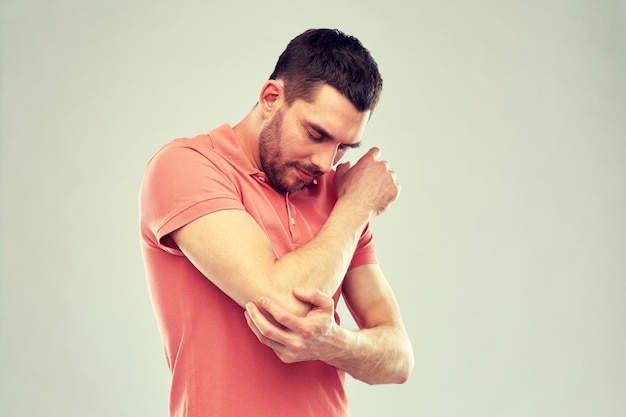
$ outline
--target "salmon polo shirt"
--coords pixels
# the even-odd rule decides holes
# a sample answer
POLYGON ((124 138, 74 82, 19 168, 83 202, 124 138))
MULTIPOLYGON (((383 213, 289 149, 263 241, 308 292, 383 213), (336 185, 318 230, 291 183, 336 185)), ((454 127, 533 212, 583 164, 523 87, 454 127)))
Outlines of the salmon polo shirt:
MULTIPOLYGON (((316 236, 333 208, 336 198, 332 171, 301 191, 287 194, 279 193, 270 186, 264 173, 255 169, 244 153, 230 125, 223 125, 207 134, 191 138, 177 139, 163 146, 147 164, 140 195, 141 244, 149 293, 164 346, 167 363, 172 374, 170 398, 170 416, 273 417, 324 417, 345 416, 349 414, 344 386, 345 373, 320 361, 310 361, 291 364, 282 363, 272 350, 259 342, 246 323, 243 309, 200 273, 176 246, 168 234, 200 217, 221 210, 245 210, 266 234, 277 258, 307 243, 316 236)), ((362 235, 349 268, 377 262, 372 235, 368 225, 362 235)), ((340 295, 339 289, 334 296, 336 304, 340 295)))

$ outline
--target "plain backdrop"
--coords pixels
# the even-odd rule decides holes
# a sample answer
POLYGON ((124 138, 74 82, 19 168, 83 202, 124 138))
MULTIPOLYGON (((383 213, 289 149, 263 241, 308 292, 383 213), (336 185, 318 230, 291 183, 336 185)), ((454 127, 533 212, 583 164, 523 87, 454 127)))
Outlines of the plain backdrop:
POLYGON ((626 414, 626 8, 624 0, 462 1, 393 0, 243 1, 0 0, 0 235, 0 415, 15 417, 94 417, 167 416, 169 375, 147 293, 139 248, 137 196, 146 161, 161 145, 173 138, 203 133, 225 122, 235 124, 254 106, 260 88, 289 40, 309 27, 335 27, 360 38, 376 58, 385 81, 382 100, 365 133, 365 148, 378 145, 403 184, 399 201, 373 223, 381 264, 399 300, 417 357, 412 379, 404 385, 372 386, 348 379, 353 416, 446 417, 618 417, 626 414))

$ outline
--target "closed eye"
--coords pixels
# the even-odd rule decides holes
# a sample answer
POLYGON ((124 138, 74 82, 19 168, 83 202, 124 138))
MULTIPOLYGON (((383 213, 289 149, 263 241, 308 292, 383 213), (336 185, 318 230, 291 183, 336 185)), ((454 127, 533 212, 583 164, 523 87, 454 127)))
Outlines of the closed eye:
POLYGON ((307 130, 307 134, 310 139, 316 142, 322 142, 326 139, 325 136, 317 134, 312 133, 311 131, 307 130))
MULTIPOLYGON (((334 139, 326 130, 319 126, 314 124, 309 124, 309 127, 306 128, 306 132, 309 138, 313 141, 318 143, 334 139)), ((337 148, 341 150, 346 150, 360 147, 361 142, 356 142, 358 143, 348 144, 340 143, 337 148)))
POLYGON ((340 144, 339 147, 341 149, 355 149, 360 147, 361 146, 361 142, 356 142, 358 143, 350 144, 340 144))

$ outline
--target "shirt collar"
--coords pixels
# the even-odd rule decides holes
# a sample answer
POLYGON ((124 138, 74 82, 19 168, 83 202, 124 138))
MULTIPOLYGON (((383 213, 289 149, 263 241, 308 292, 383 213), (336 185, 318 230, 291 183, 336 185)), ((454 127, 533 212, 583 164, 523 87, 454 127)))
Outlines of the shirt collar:
POLYGON ((208 133, 211 140, 212 144, 215 151, 222 156, 231 160, 239 167, 250 175, 265 175, 263 172, 254 167, 252 163, 247 157, 243 149, 232 128, 229 124, 223 124, 208 133))

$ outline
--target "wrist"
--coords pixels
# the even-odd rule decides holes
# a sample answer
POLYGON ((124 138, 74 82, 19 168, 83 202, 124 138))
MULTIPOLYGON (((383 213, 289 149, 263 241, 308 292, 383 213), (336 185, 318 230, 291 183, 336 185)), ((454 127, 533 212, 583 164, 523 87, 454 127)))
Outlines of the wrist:
POLYGON ((363 202, 345 195, 339 198, 335 204, 332 212, 336 212, 344 218, 344 221, 348 222, 361 229, 368 223, 375 214, 374 210, 368 208, 368 205, 363 202))
POLYGON ((322 361, 329 365, 333 366, 340 369, 347 370, 346 364, 353 360, 358 349, 360 336, 358 332, 346 329, 335 323, 331 331, 327 336, 327 344, 331 347, 327 351, 327 357, 321 359, 322 361))

